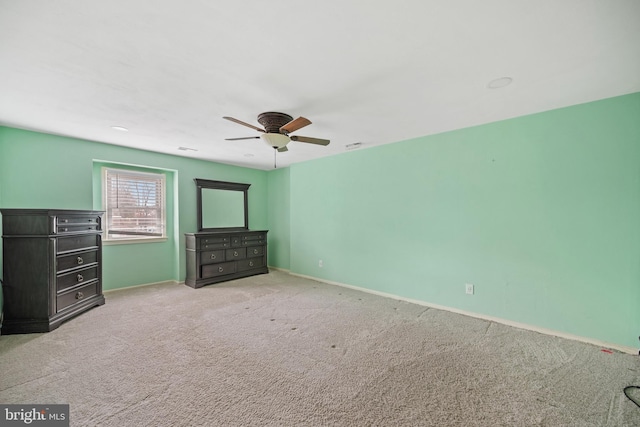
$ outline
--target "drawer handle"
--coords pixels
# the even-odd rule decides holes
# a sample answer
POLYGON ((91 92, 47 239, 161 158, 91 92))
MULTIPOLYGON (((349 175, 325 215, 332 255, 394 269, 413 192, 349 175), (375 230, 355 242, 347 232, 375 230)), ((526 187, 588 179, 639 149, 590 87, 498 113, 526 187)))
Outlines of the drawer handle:
POLYGON ((75 295, 75 299, 79 299, 78 300, 83 298, 84 296, 82 292, 77 292, 75 295))
POLYGON ((253 252, 254 254, 258 254, 259 251, 256 249, 254 249, 253 252))
POLYGON ((250 261, 249 264, 249 266, 253 267, 254 265, 253 261, 250 261))
POLYGON ((63 227, 59 229, 61 230, 59 231, 63 232, 67 232, 69 229, 65 227, 63 227))
POLYGON ((69 219, 61 219, 60 222, 63 223, 68 223, 69 221, 69 219))
POLYGON ((84 279, 82 275, 83 274, 78 274, 77 276, 77 280, 78 282, 82 282, 84 279))
POLYGON ((220 273, 224 271, 224 268, 223 267, 219 267, 218 271, 220 272, 220 273))
POLYGON ((214 260, 216 259, 216 255, 215 254, 211 254, 211 259, 214 260))
POLYGON ((234 251, 234 257, 237 257, 238 256, 238 252, 236 251, 234 251))
POLYGON ((82 257, 78 256, 77 259, 77 264, 79 265, 83 264, 84 261, 82 257))

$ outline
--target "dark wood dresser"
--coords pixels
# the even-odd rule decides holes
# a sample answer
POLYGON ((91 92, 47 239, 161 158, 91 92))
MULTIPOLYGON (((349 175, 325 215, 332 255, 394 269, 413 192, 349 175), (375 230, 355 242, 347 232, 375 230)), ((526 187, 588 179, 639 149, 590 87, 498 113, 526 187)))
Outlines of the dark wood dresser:
POLYGON ((186 275, 185 284, 195 289, 206 285, 269 272, 267 265, 267 231, 256 231, 242 230, 235 231, 186 233, 186 275))
POLYGON ((0 209, 2 215, 4 318, 1 334, 45 332, 55 329, 63 322, 105 302, 102 290, 102 226, 103 211, 30 209, 0 209))

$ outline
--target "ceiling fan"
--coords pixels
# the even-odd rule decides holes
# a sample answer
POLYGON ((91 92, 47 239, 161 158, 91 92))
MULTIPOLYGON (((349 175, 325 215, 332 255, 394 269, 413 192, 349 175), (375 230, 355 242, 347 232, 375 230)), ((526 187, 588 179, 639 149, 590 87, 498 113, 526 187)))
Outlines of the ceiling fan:
POLYGON ((299 117, 294 120, 293 117, 287 114, 276 112, 266 112, 258 115, 257 121, 265 128, 263 129, 231 117, 225 116, 223 118, 250 128, 262 133, 260 136, 235 138, 227 138, 228 141, 251 139, 261 139, 270 146, 279 152, 284 152, 288 151, 287 144, 292 141, 321 145, 325 146, 329 144, 330 140, 303 136, 291 135, 289 134, 308 125, 312 122, 303 117, 299 117))

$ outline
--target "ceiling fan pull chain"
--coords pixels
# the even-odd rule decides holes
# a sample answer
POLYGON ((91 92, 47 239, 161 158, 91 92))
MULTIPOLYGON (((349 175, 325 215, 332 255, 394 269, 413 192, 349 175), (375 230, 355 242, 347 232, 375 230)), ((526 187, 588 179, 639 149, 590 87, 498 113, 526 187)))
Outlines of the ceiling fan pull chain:
POLYGON ((276 163, 277 150, 274 146, 274 169, 276 169, 277 168, 276 163))

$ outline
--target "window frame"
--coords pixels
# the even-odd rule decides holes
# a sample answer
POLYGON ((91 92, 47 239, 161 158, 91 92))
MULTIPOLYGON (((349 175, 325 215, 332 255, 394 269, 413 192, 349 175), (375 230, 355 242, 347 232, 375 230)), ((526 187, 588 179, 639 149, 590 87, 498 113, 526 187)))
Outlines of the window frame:
POLYGON ((112 244, 143 243, 159 242, 168 240, 168 236, 167 199, 167 177, 165 173, 156 170, 142 171, 138 168, 129 168, 118 165, 117 167, 111 166, 101 166, 102 208, 105 212, 105 217, 103 227, 103 243, 107 245, 112 244), (126 237, 110 238, 111 212, 108 201, 109 192, 107 186, 108 181, 107 172, 115 173, 121 173, 130 177, 137 175, 147 177, 147 182, 149 177, 158 179, 161 187, 161 204, 160 209, 161 219, 160 223, 162 230, 162 236, 141 234, 137 235, 133 234, 126 237))

